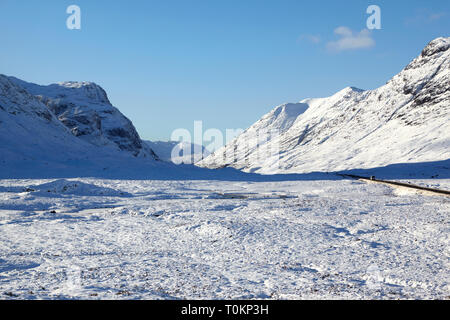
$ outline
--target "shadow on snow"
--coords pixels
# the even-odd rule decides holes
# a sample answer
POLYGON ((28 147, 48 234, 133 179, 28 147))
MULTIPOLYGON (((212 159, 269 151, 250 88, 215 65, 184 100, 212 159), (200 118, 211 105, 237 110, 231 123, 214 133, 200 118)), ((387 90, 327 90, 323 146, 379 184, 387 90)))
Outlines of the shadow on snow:
POLYGON ((252 173, 247 173, 231 168, 216 169, 216 170, 201 168, 191 165, 176 165, 165 162, 146 162, 131 158, 130 161, 114 163, 107 165, 102 165, 97 162, 87 160, 73 161, 63 164, 59 163, 53 165, 47 162, 27 161, 16 162, 13 166, 0 165, 0 179, 48 179, 71 178, 92 178, 126 180, 166 180, 170 181, 183 180, 237 181, 258 182, 339 180, 345 179, 337 174, 342 173, 364 176, 375 176, 379 179, 391 180, 404 179, 450 179, 450 159, 441 161, 412 163, 394 164, 382 167, 363 169, 355 169, 336 172, 316 172, 296 174, 286 174, 264 175, 252 173))

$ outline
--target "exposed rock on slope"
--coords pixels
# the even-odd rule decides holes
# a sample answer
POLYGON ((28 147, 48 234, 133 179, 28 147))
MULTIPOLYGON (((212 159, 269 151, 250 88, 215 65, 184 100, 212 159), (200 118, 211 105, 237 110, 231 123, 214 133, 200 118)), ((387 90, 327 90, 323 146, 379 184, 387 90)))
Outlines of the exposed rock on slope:
POLYGON ((99 86, 93 83, 87 82, 64 82, 47 86, 42 86, 25 82, 10 76, 11 81, 22 87, 27 91, 38 98, 59 120, 66 127, 77 137, 96 146, 105 146, 114 147, 127 152, 137 157, 144 157, 155 158, 153 151, 141 140, 131 121, 124 116, 117 108, 113 107, 108 99, 106 92, 99 86))
POLYGON ((84 155, 92 150, 91 146, 87 143, 75 137, 57 118, 46 106, 22 87, 10 81, 8 77, 0 75, 0 161, 16 162, 24 159, 35 160, 39 159, 44 161, 53 158, 67 159, 79 155, 84 155))
POLYGON ((97 85, 89 83, 64 83, 45 87, 27 83, 17 79, 0 75, 0 175, 12 177, 45 169, 55 172, 72 169, 82 171, 89 167, 93 172, 134 159, 141 159, 150 164, 157 158, 149 147, 142 142, 130 121, 109 103, 106 93, 97 85))

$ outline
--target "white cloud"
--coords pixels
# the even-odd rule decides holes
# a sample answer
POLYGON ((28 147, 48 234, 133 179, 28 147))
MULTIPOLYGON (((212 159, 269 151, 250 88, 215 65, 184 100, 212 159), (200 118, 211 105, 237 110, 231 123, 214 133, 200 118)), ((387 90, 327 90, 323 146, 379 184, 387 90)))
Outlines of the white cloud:
POLYGON ((448 12, 434 12, 427 10, 419 10, 421 11, 417 11, 416 15, 408 18, 404 21, 407 26, 420 26, 424 24, 427 24, 436 22, 448 16, 448 12))
POLYGON ((328 42, 327 47, 329 50, 338 52, 348 50, 353 50, 369 48, 375 46, 375 40, 371 38, 371 33, 369 30, 365 29, 359 32, 353 32, 349 27, 342 26, 335 29, 334 33, 339 36, 339 40, 335 41, 328 42))

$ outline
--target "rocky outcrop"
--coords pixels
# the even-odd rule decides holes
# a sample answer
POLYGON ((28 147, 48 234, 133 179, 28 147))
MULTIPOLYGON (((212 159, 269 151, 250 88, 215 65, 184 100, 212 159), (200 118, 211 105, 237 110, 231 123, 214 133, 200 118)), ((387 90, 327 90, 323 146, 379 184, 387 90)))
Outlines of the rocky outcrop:
POLYGON ((73 135, 89 143, 99 147, 106 146, 118 148, 119 150, 127 152, 136 157, 139 157, 155 159, 156 157, 154 153, 140 138, 131 121, 122 114, 118 109, 111 105, 106 93, 102 88, 94 83, 88 82, 64 82, 47 86, 43 86, 25 82, 16 78, 10 77, 10 81, 34 96, 47 107, 48 110, 66 127, 71 131, 73 135))

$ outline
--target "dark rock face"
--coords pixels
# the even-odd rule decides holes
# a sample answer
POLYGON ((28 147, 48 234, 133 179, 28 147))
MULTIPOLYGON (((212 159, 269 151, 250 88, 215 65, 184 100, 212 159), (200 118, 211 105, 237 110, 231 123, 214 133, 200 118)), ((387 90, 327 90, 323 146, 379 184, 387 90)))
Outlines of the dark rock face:
POLYGON ((424 49, 421 54, 422 57, 427 57, 437 54, 435 53, 443 52, 449 49, 450 47, 450 43, 445 41, 441 41, 443 40, 443 38, 439 38, 430 42, 424 49))
POLYGON ((449 74, 450 66, 450 60, 445 58, 450 50, 450 40, 447 38, 439 38, 430 42, 424 49, 419 57, 411 62, 404 70, 404 95, 411 95, 411 102, 407 104, 402 112, 402 117, 394 117, 401 118, 408 125, 417 125, 438 117, 450 112, 450 78, 449 74))

